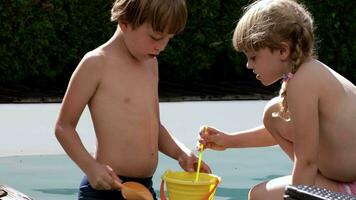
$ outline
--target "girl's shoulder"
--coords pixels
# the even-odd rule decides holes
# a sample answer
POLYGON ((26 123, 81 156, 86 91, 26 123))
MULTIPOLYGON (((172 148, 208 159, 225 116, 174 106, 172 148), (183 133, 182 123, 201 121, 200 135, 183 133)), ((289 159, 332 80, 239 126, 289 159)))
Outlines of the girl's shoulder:
POLYGON ((290 82, 299 82, 304 83, 302 82, 310 83, 317 82, 321 80, 323 80, 330 70, 330 68, 326 65, 319 61, 315 59, 309 59, 301 65, 297 71, 293 76, 293 80, 290 82))
POLYGON ((321 71, 319 70, 322 70, 327 67, 325 64, 320 61, 316 59, 308 59, 308 60, 301 64, 301 65, 297 71, 304 71, 308 73, 317 73, 321 71))
POLYGON ((315 90, 315 91, 320 89, 320 87, 324 87, 325 86, 325 82, 331 77, 329 72, 329 68, 324 64, 319 61, 314 59, 310 59, 302 64, 297 71, 293 76, 288 82, 288 92, 298 92, 315 90))

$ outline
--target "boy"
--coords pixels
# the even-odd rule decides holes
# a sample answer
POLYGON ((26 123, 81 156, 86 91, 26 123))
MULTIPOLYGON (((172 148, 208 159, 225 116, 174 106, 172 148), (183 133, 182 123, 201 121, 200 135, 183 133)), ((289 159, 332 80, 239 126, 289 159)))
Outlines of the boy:
MULTIPOLYGON (((55 134, 58 140, 72 160, 77 164, 86 175, 82 181, 79 193, 79 199, 123 199, 120 192, 113 190, 120 187, 115 182, 137 181, 145 185, 155 197, 151 179, 156 169, 158 160, 158 151, 178 160, 180 165, 184 170, 193 171, 197 162, 196 156, 188 149, 172 137, 160 122, 159 112, 158 83, 158 64, 156 56, 165 48, 169 40, 177 33, 183 30, 187 17, 185 0, 117 0, 113 4, 111 20, 118 22, 117 30, 109 41, 92 51, 87 53, 77 67, 72 76, 65 94, 56 124, 55 134), (83 145, 75 128, 82 112, 86 105, 88 105, 92 119, 97 139, 97 149, 94 159, 83 145)), ((202 171, 210 172, 209 166, 203 164, 202 171)))

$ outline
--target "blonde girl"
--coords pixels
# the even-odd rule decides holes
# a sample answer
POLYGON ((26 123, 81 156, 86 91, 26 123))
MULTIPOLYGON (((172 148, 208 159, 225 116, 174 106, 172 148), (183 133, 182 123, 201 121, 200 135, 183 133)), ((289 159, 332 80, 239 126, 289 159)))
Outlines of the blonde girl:
POLYGON ((201 137, 200 141, 208 148, 219 150, 234 148, 257 147, 279 145, 294 163, 293 169, 290 176, 280 177, 254 186, 249 193, 249 199, 257 199, 272 200, 283 199, 284 187, 289 184, 300 185, 315 185, 337 191, 356 195, 356 88, 354 84, 315 58, 314 53, 314 25, 312 16, 302 4, 292 0, 259 0, 248 6, 238 23, 234 32, 233 43, 235 50, 244 53, 247 58, 247 68, 252 70, 258 80, 264 85, 268 86, 282 79, 282 85, 279 96, 273 99, 266 105, 263 116, 263 125, 250 130, 241 131, 234 133, 227 133, 212 127, 208 127, 208 134, 200 133, 201 137))

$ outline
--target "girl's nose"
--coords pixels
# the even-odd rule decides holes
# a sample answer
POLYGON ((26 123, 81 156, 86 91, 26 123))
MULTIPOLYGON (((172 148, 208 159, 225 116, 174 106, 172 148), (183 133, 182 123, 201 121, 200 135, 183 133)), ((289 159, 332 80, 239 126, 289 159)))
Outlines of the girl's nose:
POLYGON ((252 67, 249 63, 248 61, 246 64, 246 68, 248 69, 252 69, 252 67))

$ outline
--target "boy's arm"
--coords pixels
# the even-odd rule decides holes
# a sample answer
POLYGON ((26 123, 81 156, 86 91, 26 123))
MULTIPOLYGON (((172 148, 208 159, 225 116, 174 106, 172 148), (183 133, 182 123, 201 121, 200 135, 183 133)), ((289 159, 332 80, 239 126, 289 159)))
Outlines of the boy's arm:
MULTIPOLYGON (((99 84, 100 70, 97 68, 101 65, 96 64, 99 60, 95 57, 86 55, 80 63, 74 72, 69 83, 66 93, 63 99, 62 103, 55 127, 55 135, 65 151, 68 155, 81 169, 87 175, 93 187, 96 187, 97 181, 93 180, 92 176, 98 176, 92 174, 105 174, 104 177, 108 175, 104 171, 112 171, 108 167, 99 165, 86 149, 81 141, 76 129, 77 124, 84 109, 95 92, 99 84)), ((102 189, 110 189, 111 187, 103 180, 101 184, 102 189)))
POLYGON ((319 143, 319 139, 318 94, 317 84, 314 77, 309 76, 311 75, 300 74, 300 77, 290 80, 289 87, 287 91, 288 103, 291 116, 292 127, 294 139, 294 166, 293 170, 292 183, 297 185, 301 184, 306 185, 314 185, 318 169, 317 164, 319 143), (304 87, 308 84, 308 88, 304 87))
MULTIPOLYGON (((166 155, 178 161, 182 168, 187 171, 195 171, 196 169, 195 165, 197 164, 198 159, 191 150, 171 135, 167 130, 161 123, 159 120, 159 138, 158 145, 159 151, 160 151, 166 155)), ((157 59, 154 59, 153 68, 153 72, 156 76, 158 80, 158 64, 157 59)), ((209 167, 202 160, 202 164, 201 171, 211 173, 211 171, 209 167)), ((157 113, 159 113, 159 106, 157 106, 157 113)))
MULTIPOLYGON (((187 171, 195 171, 196 165, 198 160, 194 153, 183 144, 171 135, 167 130, 162 124, 160 124, 159 135, 159 150, 163 153, 172 158, 178 161, 182 168, 187 171)), ((202 166, 201 171, 211 173, 211 171, 209 167, 203 162, 202 161, 202 166)))
POLYGON ((91 71, 95 71, 90 61, 87 57, 84 57, 72 75, 65 95, 63 99, 57 120, 55 129, 55 133, 58 140, 66 152, 78 165, 85 173, 88 169, 87 168, 94 160, 91 155, 87 151, 81 141, 76 130, 77 124, 81 115, 91 96, 94 94, 97 83, 96 73, 91 71))
POLYGON ((160 123, 159 134, 159 150, 166 155, 176 160, 180 160, 179 159, 182 154, 190 154, 191 152, 185 145, 180 142, 169 133, 165 127, 161 124, 160 123))

